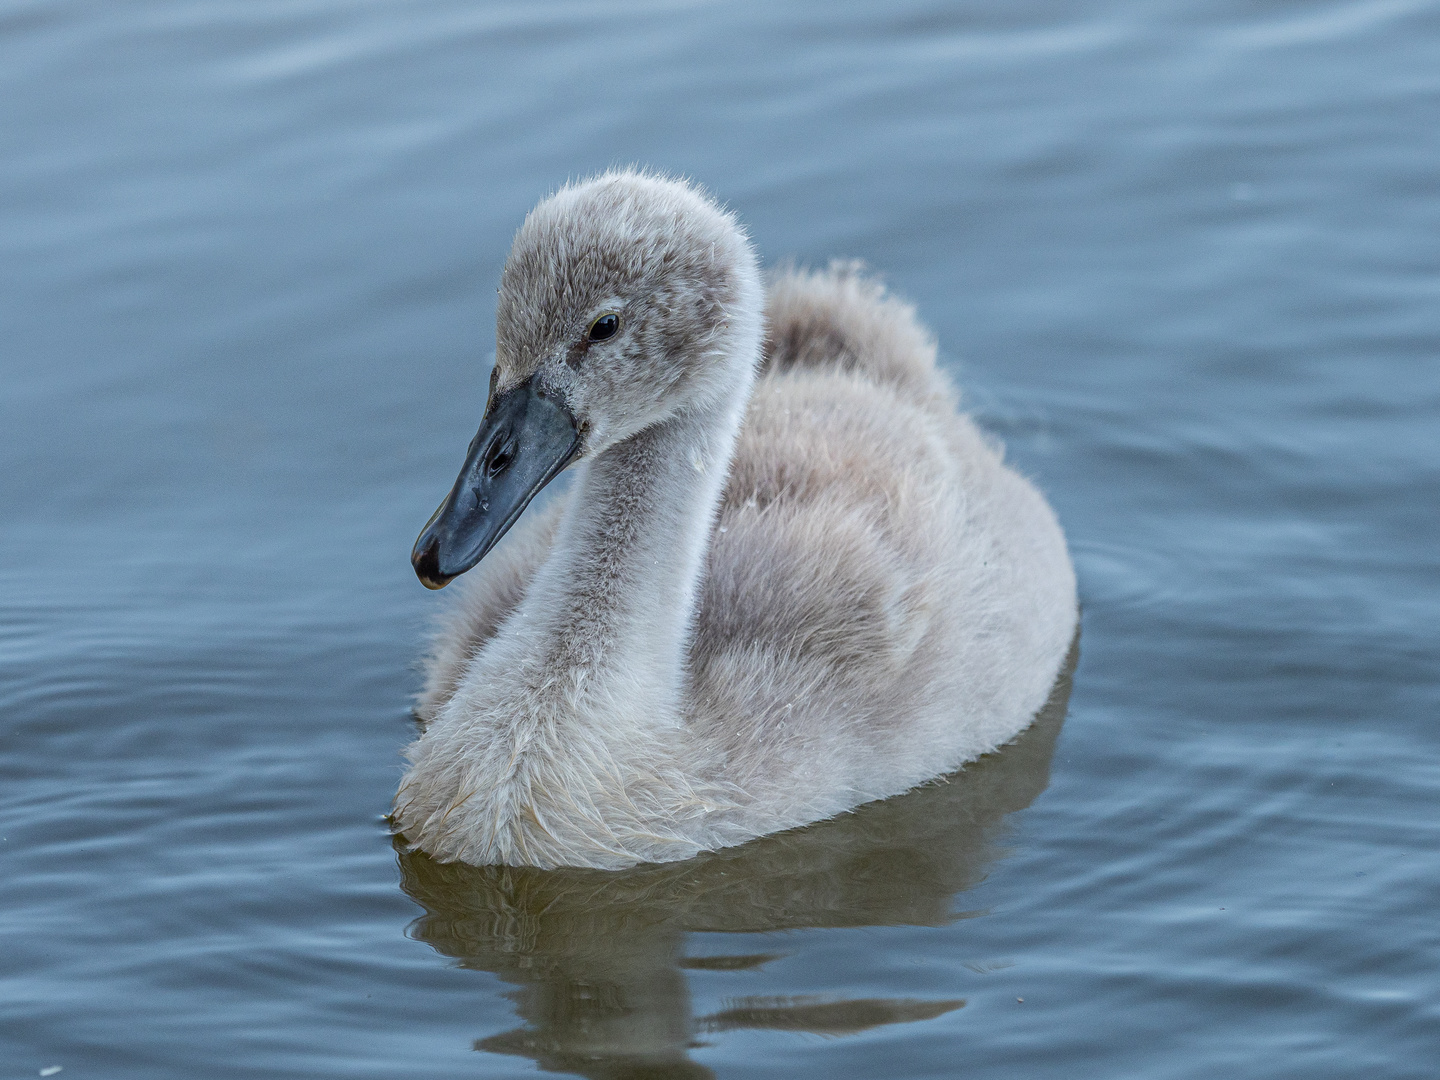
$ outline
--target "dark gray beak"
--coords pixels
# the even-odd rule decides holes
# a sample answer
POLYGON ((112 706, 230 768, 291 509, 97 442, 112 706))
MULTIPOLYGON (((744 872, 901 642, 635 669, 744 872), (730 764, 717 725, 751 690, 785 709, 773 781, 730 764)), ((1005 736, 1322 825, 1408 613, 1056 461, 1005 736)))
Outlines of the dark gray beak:
POLYGON ((492 549, 539 491, 572 461, 579 448, 579 434, 573 415, 560 399, 540 387, 534 377, 491 401, 454 487, 421 533, 412 552, 412 564, 421 582, 429 589, 439 589, 474 566, 492 549))

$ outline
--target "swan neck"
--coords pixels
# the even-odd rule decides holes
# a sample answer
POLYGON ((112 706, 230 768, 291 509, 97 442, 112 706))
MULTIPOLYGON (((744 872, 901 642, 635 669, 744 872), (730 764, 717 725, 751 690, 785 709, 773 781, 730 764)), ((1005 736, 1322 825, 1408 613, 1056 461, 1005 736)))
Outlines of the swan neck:
POLYGON ((625 440, 582 465, 551 556, 522 607, 525 618, 544 622, 548 675, 596 705, 623 700, 628 716, 661 726, 677 723, 685 684, 685 658, 716 511, 720 501, 751 380, 747 377, 726 399, 711 407, 684 411, 625 440))

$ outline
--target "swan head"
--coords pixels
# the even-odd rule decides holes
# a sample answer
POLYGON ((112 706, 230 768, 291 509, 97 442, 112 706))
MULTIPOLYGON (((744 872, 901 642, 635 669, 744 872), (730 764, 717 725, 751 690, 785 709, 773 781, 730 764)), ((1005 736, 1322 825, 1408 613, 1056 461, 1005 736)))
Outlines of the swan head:
POLYGON ((567 186, 532 209, 518 232, 501 276, 496 324, 496 357, 485 414, 455 486, 420 535, 411 557, 415 570, 426 587, 439 588, 474 565, 494 546, 538 491, 563 470, 685 410, 721 408, 753 377, 762 330, 763 290, 755 254, 735 219, 693 186, 678 180, 627 169, 567 186))

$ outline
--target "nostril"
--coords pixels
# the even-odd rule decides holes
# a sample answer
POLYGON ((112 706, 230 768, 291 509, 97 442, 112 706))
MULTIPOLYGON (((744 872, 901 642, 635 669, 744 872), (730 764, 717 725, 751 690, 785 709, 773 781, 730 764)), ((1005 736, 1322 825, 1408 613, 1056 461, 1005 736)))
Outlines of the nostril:
POLYGON ((509 467, 513 459, 513 448, 508 442, 503 444, 497 444, 497 448, 492 450, 486 465, 487 476, 491 479, 509 467))

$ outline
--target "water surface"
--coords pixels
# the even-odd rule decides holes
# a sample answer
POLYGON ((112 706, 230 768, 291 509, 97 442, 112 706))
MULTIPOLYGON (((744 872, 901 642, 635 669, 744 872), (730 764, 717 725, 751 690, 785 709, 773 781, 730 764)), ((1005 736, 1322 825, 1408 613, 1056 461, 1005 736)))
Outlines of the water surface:
POLYGON ((1440 199, 1440 5, 1430 0, 1295 2, 487 3, 440 0, 0 0, 0 971, 0 1075, 126 1078, 521 1076, 543 1068, 598 1077, 1428 1078, 1440 1056, 1437 620, 1440 616, 1440 199), (1073 690, 1026 739, 948 784, 752 850, 615 878, 445 868, 394 853, 381 818, 398 777, 423 630, 439 603, 410 574, 408 546, 452 479, 482 406, 498 269, 524 210, 565 178, 632 161, 697 176, 741 214, 767 261, 863 257, 920 308, 975 413, 1056 505, 1077 559, 1085 617, 1073 690))

